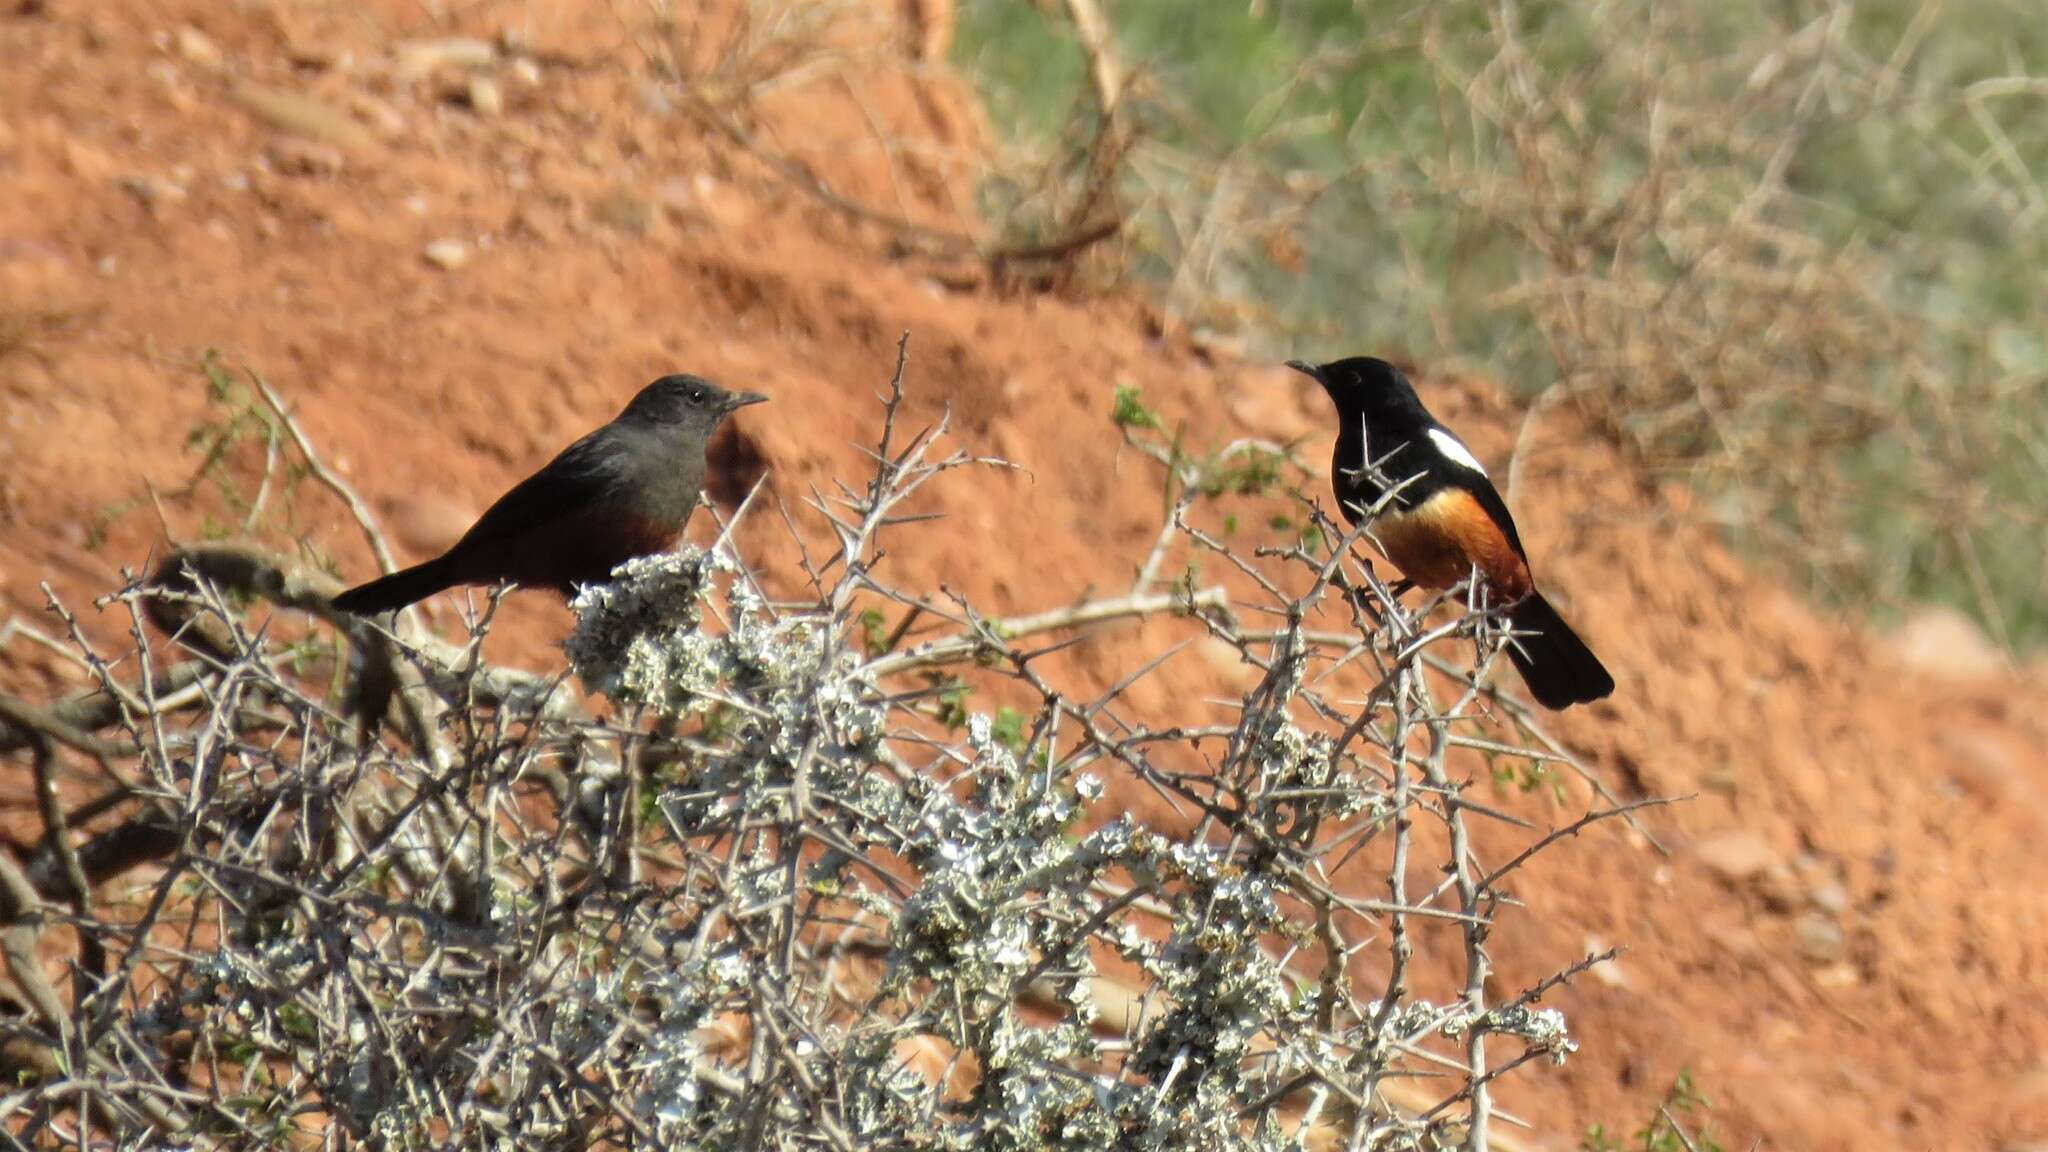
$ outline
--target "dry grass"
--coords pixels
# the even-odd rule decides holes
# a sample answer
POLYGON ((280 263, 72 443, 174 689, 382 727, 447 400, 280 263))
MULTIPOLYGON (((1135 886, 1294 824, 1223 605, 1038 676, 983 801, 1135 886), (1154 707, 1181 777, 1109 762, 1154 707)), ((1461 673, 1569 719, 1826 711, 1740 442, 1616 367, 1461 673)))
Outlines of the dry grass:
MULTIPOLYGON (((1710 514, 1828 594, 1854 605, 1889 607, 1927 596, 1965 605, 2008 644, 2048 633, 2048 583, 2037 542, 2048 506, 2048 460, 2030 431, 2047 419, 2048 137, 2037 114, 2048 82, 2025 73, 2025 52, 1986 61, 2001 32, 1991 9, 1947 11, 1936 5, 1807 3, 1767 13, 1627 0, 1598 7, 1511 1, 1420 6, 1368 2, 1341 16, 1282 6, 1194 30, 1172 7, 1133 2, 1116 10, 1130 132, 1118 190, 1133 221, 1109 271, 1157 280, 1175 319, 1245 331, 1254 350, 1367 348, 1490 373, 1584 413, 1652 470, 1690 475, 1710 494, 1710 514)), ((1042 137, 994 202, 1034 227, 1080 195, 1094 120, 1077 77, 1062 128, 1042 137)), ((1059 73, 1037 57, 1076 52, 1055 21, 1037 49, 1004 0, 980 0, 989 49, 971 57, 1015 122, 1048 121, 1050 99, 1000 77, 1059 73)))
POLYGON ((890 44, 884 13, 874 5, 841 0, 753 0, 717 5, 675 0, 614 1, 614 10, 638 35, 642 50, 660 74, 680 79, 697 98, 719 108, 740 108, 778 89, 798 86, 873 57, 890 44))
MULTIPOLYGON (((950 5, 911 4, 896 12, 861 0, 747 0, 727 6, 680 5, 660 0, 634 6, 619 0, 613 8, 640 48, 643 63, 710 138, 750 158, 769 176, 837 213, 852 225, 883 238, 893 250, 944 265, 949 281, 1038 281, 1116 233, 1123 221, 1113 210, 1078 213, 1058 230, 1019 241, 1014 235, 990 235, 979 223, 975 193, 991 172, 979 139, 931 139, 930 103, 952 101, 952 91, 932 92, 928 85, 952 78, 929 60, 950 35, 950 5), (865 131, 849 138, 841 126, 820 128, 810 123, 817 107, 846 108, 856 109, 865 131), (887 191, 848 191, 863 170, 887 191)), ((1113 172, 1115 159, 1107 148, 1091 148, 1095 168, 1113 172)), ((1071 0, 1077 10, 1093 10, 1089 0, 1071 0)))
POLYGON ((1518 37, 1509 4, 1493 24, 1495 55, 1471 71, 1444 55, 1431 56, 1444 94, 1471 113, 1470 145, 1422 165, 1434 193, 1511 236, 1534 260, 1487 304, 1528 317, 1554 369, 1554 389, 1654 468, 1688 470, 1722 498, 1716 514, 1778 555, 1794 557, 1826 586, 1860 599, 1895 596, 1858 518, 1872 500, 1946 549, 1966 577, 1974 609, 1996 630, 2007 616, 1981 571, 1985 532, 2041 529, 2039 507, 1986 519, 1979 447, 2011 413, 1984 381, 1949 375, 1938 359, 1935 334, 1873 228, 1826 229, 1788 174, 1807 157, 1822 113, 1839 120, 1886 98, 1886 73, 1849 46, 1850 7, 1834 3, 1784 39, 1704 61, 1685 49, 1707 38, 1685 6, 1622 7, 1632 22, 1607 29, 1615 50, 1568 72, 1546 67, 1518 37))

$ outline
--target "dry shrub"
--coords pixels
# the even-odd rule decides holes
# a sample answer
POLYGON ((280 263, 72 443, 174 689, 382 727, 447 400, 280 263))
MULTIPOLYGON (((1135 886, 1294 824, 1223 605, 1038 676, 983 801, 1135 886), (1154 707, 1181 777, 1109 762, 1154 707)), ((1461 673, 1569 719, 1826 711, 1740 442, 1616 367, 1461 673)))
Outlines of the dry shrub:
POLYGON ((638 35, 642 49, 660 74, 682 80, 696 97, 720 108, 740 108, 776 89, 803 84, 823 73, 834 73, 868 64, 891 43, 884 9, 858 0, 740 0, 727 4, 708 4, 691 0, 614 0, 614 8, 638 35))
POLYGON ((1721 498, 1716 514, 1839 589, 1868 593, 1874 572, 1854 519, 1875 478, 1892 513, 1924 525, 1951 524, 1962 541, 1981 526, 1960 518, 1976 461, 1956 456, 1958 420, 2000 417, 1992 410, 1969 411, 1966 384, 1946 379, 1929 356, 1926 323, 1907 303, 1896 264, 1853 231, 1843 236, 1815 225, 1813 208, 1787 180, 1823 107, 1867 98, 1871 79, 1845 46, 1850 9, 1836 4, 1780 43, 1745 42, 1726 54, 1709 54, 1711 15, 1688 5, 1617 5, 1605 15, 1600 53, 1576 68, 1548 66, 1520 40, 1508 4, 1493 23, 1494 56, 1469 72, 1444 54, 1431 55, 1445 95, 1470 113, 1468 143, 1420 166, 1434 193, 1512 237, 1525 256, 1515 283, 1493 294, 1488 305, 1526 315, 1553 364, 1558 393, 1653 467, 1690 470, 1721 498), (1879 479, 1857 465, 1875 453, 1897 462, 1879 479))
MULTIPOLYGON (((0 1014, 0 1130, 34 1146, 722 1147, 797 1148, 1515 1148, 1490 1086, 1525 1062, 1564 1059, 1577 1046, 1543 996, 1609 954, 1558 957, 1559 971, 1517 991, 1503 989, 1487 952, 1527 860, 1628 809, 1611 806, 1493 853, 1475 844, 1474 823, 1511 818, 1473 795, 1480 761, 1561 763, 1514 702, 1483 684, 1504 640, 1496 612, 1402 608, 1325 521, 1321 539, 1251 556, 1197 526, 1203 462, 1145 443, 1177 473, 1169 514, 1130 589, 1028 616, 991 619, 945 593, 888 585, 874 563, 894 532, 946 530, 918 515, 919 491, 978 461, 901 422, 900 360, 869 475, 811 500, 802 569, 771 581, 742 563, 730 524, 708 550, 634 561, 580 596, 568 654, 579 678, 611 696, 611 716, 592 716, 561 680, 482 661, 489 611, 453 646, 399 620, 395 636, 331 612, 332 578, 248 547, 188 546, 104 602, 134 625, 127 651, 102 651, 54 604, 89 682, 80 695, 38 706, 0 695, 0 753, 25 759, 41 800, 41 834, 0 859, 0 954, 21 995, 0 1014), (1230 705, 1148 721, 1125 696, 1171 649, 1131 667, 1106 692, 1059 683, 1051 656, 1076 629, 1149 616, 1230 648, 1257 682, 1230 705), (1231 588, 1160 578, 1195 558, 1232 572, 1231 588)), ((360 514, 268 392, 263 395, 302 465, 360 514)), ((767 503, 757 488, 733 523, 767 503)))

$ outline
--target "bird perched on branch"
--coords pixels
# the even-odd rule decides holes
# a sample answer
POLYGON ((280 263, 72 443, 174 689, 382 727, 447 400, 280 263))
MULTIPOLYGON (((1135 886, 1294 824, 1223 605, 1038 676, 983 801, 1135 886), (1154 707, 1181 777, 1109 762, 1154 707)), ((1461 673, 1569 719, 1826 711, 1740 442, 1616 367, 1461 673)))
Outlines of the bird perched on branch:
POLYGON ((700 496, 706 469, 706 446, 715 429, 736 409, 766 400, 759 394, 730 391, 694 375, 669 375, 643 388, 616 418, 570 445, 548 464, 499 498, 456 544, 439 557, 352 588, 333 599, 336 608, 361 616, 395 610, 454 586, 510 582, 574 595, 574 585, 606 581, 614 567, 632 558, 666 551, 679 542, 700 496))
POLYGON ((1492 594, 1505 603, 1515 633, 1508 652, 1536 701, 1554 710, 1607 697, 1616 686, 1607 670, 1535 587, 1528 560, 1509 510, 1474 454, 1424 407, 1407 377, 1395 366, 1376 358, 1351 358, 1320 365, 1291 360, 1288 365, 1318 381, 1336 405, 1341 424, 1331 466, 1331 486, 1344 517, 1356 526, 1392 488, 1394 497, 1371 524, 1371 532, 1384 553, 1409 583, 1433 589, 1449 588, 1476 570, 1492 594))

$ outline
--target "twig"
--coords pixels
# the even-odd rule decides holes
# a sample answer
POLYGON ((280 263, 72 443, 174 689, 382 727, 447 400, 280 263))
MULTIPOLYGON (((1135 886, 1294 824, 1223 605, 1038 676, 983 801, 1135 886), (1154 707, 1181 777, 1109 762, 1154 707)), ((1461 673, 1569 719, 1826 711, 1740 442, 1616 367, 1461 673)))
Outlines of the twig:
POLYGON ((260 376, 252 372, 249 379, 282 425, 305 462, 310 475, 341 499, 367 541, 383 573, 389 574, 398 570, 398 565, 372 513, 352 485, 327 468, 279 397, 260 376))
POLYGON ((1226 589, 1211 586, 1187 596, 1179 593, 1124 596, 1090 602, 1026 616, 988 619, 984 629, 938 638, 870 662, 865 670, 877 677, 968 660, 983 652, 1007 650, 1008 642, 1055 630, 1082 628, 1116 619, 1146 617, 1169 613, 1182 615, 1225 608, 1230 603, 1226 589))

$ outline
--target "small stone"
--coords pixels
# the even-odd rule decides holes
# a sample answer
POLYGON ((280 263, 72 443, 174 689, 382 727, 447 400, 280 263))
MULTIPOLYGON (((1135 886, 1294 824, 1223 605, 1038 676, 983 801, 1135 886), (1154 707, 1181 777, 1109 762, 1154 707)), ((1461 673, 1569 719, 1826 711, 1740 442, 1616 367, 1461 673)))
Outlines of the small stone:
POLYGON ((1823 880, 1810 887, 1807 894, 1809 900, 1816 909, 1832 916, 1838 916, 1847 911, 1850 905, 1850 898, 1845 888, 1839 882, 1831 880, 1823 880))
POLYGON ((539 65, 530 59, 522 58, 513 61, 509 66, 508 70, 513 79, 527 87, 538 87, 542 80, 542 73, 539 65))
POLYGON ((1862 983, 1862 974, 1855 965, 1846 961, 1842 961, 1816 968, 1811 974, 1811 978, 1816 986, 1829 989, 1835 989, 1853 987, 1862 983))
POLYGON ((755 200, 736 194, 726 185, 706 173, 698 173, 692 181, 694 201, 715 226, 723 229, 738 230, 752 226, 755 222, 755 200))
POLYGON ((294 67, 312 71, 323 71, 339 67, 345 68, 353 64, 353 56, 348 50, 330 45, 294 41, 286 47, 286 58, 294 67))
POLYGON ((374 146, 375 140, 371 133, 342 112, 314 97, 302 93, 245 83, 233 88, 233 98, 265 124, 294 135, 331 144, 346 149, 364 149, 374 146))
POLYGON ((1831 918, 1815 913, 1807 913, 1794 922, 1794 933, 1803 954, 1810 960, 1817 962, 1831 962, 1840 958, 1846 947, 1846 938, 1841 928, 1831 918))
POLYGON ((179 55, 188 62, 203 68, 212 69, 219 67, 223 61, 223 54, 217 45, 201 31, 189 25, 183 25, 173 34, 174 45, 179 55))
POLYGON ((496 57, 496 48, 487 41, 463 36, 405 42, 397 48, 394 74, 401 82, 411 82, 423 79, 443 69, 473 69, 489 65, 496 57))
POLYGON ((461 241, 453 238, 444 238, 428 244, 423 251, 423 258, 429 263, 444 270, 456 270, 466 265, 472 256, 469 247, 461 241))
POLYGON ((1951 683, 1997 679, 2009 673, 2012 665, 2005 653, 1987 637, 1981 627, 1967 615, 1950 607, 1934 606, 1918 610, 1891 636, 1891 645, 1898 661, 1909 669, 1934 679, 1951 683))
POLYGON ((358 92, 350 96, 350 109, 366 122, 375 133, 387 139, 395 139, 407 133, 409 125, 404 114, 387 102, 368 93, 358 92))
POLYGON ((187 197, 186 190, 173 182, 149 175, 134 175, 121 178, 116 182, 118 187, 133 196, 146 207, 154 209, 160 205, 172 205, 184 202, 187 197))
POLYGON ((1776 855, 1762 839, 1751 833, 1738 831, 1720 835, 1699 843, 1694 851, 1701 864, 1724 881, 1732 884, 1744 882, 1759 876, 1778 862, 1776 855))
POLYGON ((502 114, 504 107, 504 97, 498 84, 489 77, 479 75, 470 78, 466 91, 467 104, 481 117, 494 118, 502 114))
POLYGON ((1723 795, 1732 796, 1740 792, 1740 776, 1733 766, 1725 764, 1709 768, 1702 772, 1700 779, 1701 786, 1707 790, 1723 795))
POLYGON ((1753 886, 1768 910, 1781 914, 1787 914, 1804 906, 1804 893, 1798 880, 1791 870, 1780 864, 1773 863, 1753 879, 1753 886))
POLYGON ((342 151, 329 145, 292 138, 284 138, 273 142, 268 149, 269 156, 274 167, 278 172, 289 175, 307 175, 322 176, 335 174, 344 167, 345 157, 342 151))

